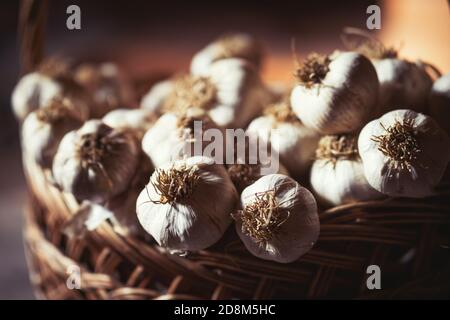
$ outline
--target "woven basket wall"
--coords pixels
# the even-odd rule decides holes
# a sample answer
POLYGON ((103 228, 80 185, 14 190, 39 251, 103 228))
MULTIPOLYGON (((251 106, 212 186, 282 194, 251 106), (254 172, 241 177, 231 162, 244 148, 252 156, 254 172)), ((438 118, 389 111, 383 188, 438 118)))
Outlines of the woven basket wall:
MULTIPOLYGON (((339 206, 320 213, 321 234, 315 247, 293 264, 281 264, 254 258, 245 248, 231 226, 222 240, 211 248, 183 257, 167 254, 151 240, 125 234, 105 221, 96 231, 87 232, 82 238, 69 238, 63 234, 63 227, 80 205, 73 198, 52 186, 48 174, 24 155, 23 162, 29 188, 29 199, 24 228, 24 237, 31 278, 38 297, 53 299, 195 299, 350 298, 450 298, 450 184, 443 183, 438 195, 425 199, 392 199, 339 206), (381 269, 381 290, 368 290, 366 284, 368 265, 377 264, 381 269), (69 289, 66 284, 69 270, 74 265, 81 267, 81 289, 69 289)), ((36 58, 42 50, 42 19, 45 1, 24 0, 22 4, 22 63, 26 72, 40 60, 36 58)))

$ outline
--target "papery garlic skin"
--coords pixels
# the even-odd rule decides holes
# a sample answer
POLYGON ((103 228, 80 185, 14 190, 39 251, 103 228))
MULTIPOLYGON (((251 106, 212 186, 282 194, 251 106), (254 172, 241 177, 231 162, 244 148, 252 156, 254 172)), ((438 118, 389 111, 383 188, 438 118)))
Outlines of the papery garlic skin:
POLYGON ((149 110, 143 109, 116 109, 106 114, 102 119, 105 124, 113 128, 118 129, 131 129, 137 131, 140 137, 149 129, 156 120, 155 114, 149 110))
POLYGON ((53 159, 61 140, 66 133, 80 127, 85 119, 82 118, 67 99, 55 99, 50 102, 50 105, 31 112, 25 119, 22 125, 22 145, 25 153, 33 159, 44 168, 51 168, 53 159))
POLYGON ((446 131, 449 136, 450 134, 450 72, 435 81, 431 89, 430 94, 428 99, 429 107, 429 111, 432 118, 446 131))
POLYGON ((234 34, 230 34, 218 39, 207 46, 195 55, 194 56, 191 63, 191 72, 193 75, 206 76, 209 74, 209 69, 213 63, 221 59, 234 58, 240 58, 249 62, 257 68, 261 67, 262 57, 262 50, 260 44, 250 35, 242 33, 238 33, 234 34))
POLYGON ((72 194, 79 200, 88 200, 101 203, 106 201, 126 190, 136 171, 140 152, 136 139, 131 133, 111 128, 99 120, 89 120, 80 129, 67 133, 62 140, 53 161, 53 174, 55 182, 63 190, 72 194))
POLYGON ((380 115, 393 110, 398 106, 407 106, 412 110, 419 112, 426 112, 428 94, 432 85, 432 79, 421 65, 404 60, 393 58, 385 58, 383 59, 373 59, 372 62, 376 70, 380 85, 379 90, 379 95, 380 115))
POLYGON ((372 63, 363 55, 353 52, 339 52, 330 57, 329 70, 321 82, 310 87, 300 84, 295 86, 291 94, 290 100, 293 110, 304 125, 318 131, 323 134, 335 134, 355 131, 366 123, 376 112, 378 93, 378 79, 372 63))
MULTIPOLYGON (((450 139, 432 118, 423 114, 406 109, 401 110, 395 110, 387 113, 380 118, 370 122, 362 129, 358 141, 358 149, 363 162, 366 179, 373 188, 382 193, 391 196, 398 196, 419 198, 433 194, 434 188, 441 180, 450 157, 450 139), (417 144, 418 151, 405 150, 402 154, 406 156, 412 152, 416 159, 411 160, 409 164, 399 161, 379 150, 382 146, 377 137, 385 137, 388 130, 398 124, 404 125, 410 123, 414 133, 413 142, 417 144), (404 168, 399 167, 402 164, 404 168)), ((394 143, 390 150, 394 152, 401 152, 394 143)))
POLYGON ((47 76, 37 72, 32 72, 22 77, 14 88, 12 96, 12 108, 17 119, 23 121, 29 113, 43 106, 48 105, 53 98, 63 93, 63 88, 61 84, 47 76))
POLYGON ((304 175, 312 162, 313 156, 320 136, 314 131, 306 127, 299 122, 279 122, 274 117, 268 116, 262 116, 253 120, 249 125, 246 131, 247 136, 258 138, 270 144, 272 150, 277 153, 282 164, 286 167, 290 174, 297 177, 304 175))
POLYGON ((91 105, 91 118, 100 118, 110 111, 119 108, 135 106, 135 93, 133 88, 127 77, 121 69, 114 63, 107 62, 98 65, 88 64, 82 64, 75 70, 74 75, 75 81, 86 89, 89 93, 93 102, 91 105))
POLYGON ((161 81, 153 85, 147 93, 141 98, 140 108, 148 110, 156 114, 161 115, 163 111, 162 109, 164 102, 171 93, 174 88, 174 81, 171 79, 167 80, 161 81))
POLYGON ((166 202, 162 201, 161 195, 155 187, 158 182, 158 174, 157 170, 151 177, 150 182, 140 194, 136 203, 136 210, 139 221, 143 227, 157 242, 162 247, 173 250, 194 251, 201 250, 209 247, 220 239, 231 222, 230 212, 234 210, 238 202, 238 195, 223 165, 215 164, 213 159, 205 157, 197 156, 167 164, 159 169, 168 170, 175 168, 181 170, 194 170, 199 177, 189 195, 174 202, 166 202))
POLYGON ((272 238, 267 241, 259 242, 242 230, 242 222, 238 217, 236 220, 236 231, 247 249, 254 255, 262 259, 285 263, 293 262, 312 248, 319 236, 320 226, 317 210, 317 204, 311 192, 299 185, 296 181, 289 177, 278 174, 274 174, 264 176, 248 187, 241 193, 241 204, 243 208, 255 201, 257 196, 269 191, 274 190, 276 199, 279 204, 279 209, 288 214, 287 220, 279 226, 272 238))
POLYGON ((377 199, 383 196, 379 192, 372 188, 365 178, 363 165, 360 159, 356 160, 338 160, 334 165, 331 161, 325 160, 316 160, 313 164, 311 170, 311 177, 310 179, 312 191, 321 202, 327 206, 335 206, 357 201, 365 201, 377 199))

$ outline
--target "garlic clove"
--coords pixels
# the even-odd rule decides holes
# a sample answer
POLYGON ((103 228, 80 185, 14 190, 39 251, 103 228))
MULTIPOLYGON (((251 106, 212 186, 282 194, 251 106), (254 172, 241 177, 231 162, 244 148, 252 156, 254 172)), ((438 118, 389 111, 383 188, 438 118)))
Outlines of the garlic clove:
POLYGON ((88 200, 99 203, 105 202, 127 189, 135 173, 139 158, 139 149, 135 137, 129 132, 111 128, 99 120, 89 120, 80 129, 67 133, 62 140, 53 161, 53 175, 56 183, 66 192, 72 193, 79 200, 88 200))
POLYGON ((232 34, 224 35, 207 46, 195 55, 194 56, 191 63, 191 73, 194 75, 198 75, 203 76, 207 75, 210 67, 214 62, 222 59, 233 58, 241 58, 251 63, 257 68, 261 67, 262 57, 262 50, 260 44, 250 35, 242 33, 232 34))
POLYGON ((302 187, 293 179, 283 175, 273 174, 262 177, 243 191, 241 197, 242 210, 233 215, 236 222, 236 231, 247 249, 254 255, 262 259, 285 263, 293 262, 310 250, 318 239, 320 228, 316 202, 312 194, 307 189, 302 187))
POLYGON ((83 119, 77 110, 77 107, 71 99, 58 97, 51 100, 44 108, 40 108, 30 113, 26 118, 22 126, 22 145, 25 153, 32 157, 36 162, 44 168, 51 168, 53 159, 61 140, 66 133, 80 127, 85 119, 83 119))
POLYGON ((140 194, 136 203, 136 210, 139 221, 143 227, 157 242, 161 246, 173 250, 195 251, 207 248, 219 240, 231 222, 230 214, 236 207, 238 198, 237 193, 223 165, 215 164, 213 159, 205 157, 197 156, 169 163, 157 169, 151 177, 149 183, 140 194))
POLYGON ((372 62, 376 70, 380 84, 379 93, 380 115, 393 110, 398 106, 409 106, 410 109, 419 112, 426 112, 428 94, 432 85, 432 79, 421 65, 404 60, 393 58, 385 58, 383 59, 373 59, 372 62))
POLYGON ((409 110, 396 110, 387 113, 380 118, 369 122, 361 131, 358 141, 359 152, 363 162, 366 179, 373 188, 380 192, 390 196, 399 196, 419 198, 433 194, 434 189, 441 179, 450 157, 450 140, 446 134, 431 117, 409 110))
POLYGON ((450 135, 450 72, 435 81, 431 89, 430 94, 428 99, 429 109, 430 114, 433 118, 440 126, 443 129, 450 135))
POLYGON ((325 134, 335 134, 355 131, 359 128, 376 113, 379 86, 376 72, 371 62, 363 55, 353 52, 340 52, 335 54, 333 58, 314 54, 309 56, 297 73, 300 83, 294 87, 290 99, 293 110, 304 125, 325 134))

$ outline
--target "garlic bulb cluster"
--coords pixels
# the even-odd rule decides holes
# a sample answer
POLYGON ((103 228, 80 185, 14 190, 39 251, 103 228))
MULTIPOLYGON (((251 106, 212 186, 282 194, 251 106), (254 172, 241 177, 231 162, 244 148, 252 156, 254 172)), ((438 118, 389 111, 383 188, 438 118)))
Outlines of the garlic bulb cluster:
POLYGON ((247 249, 254 255, 260 258, 285 263, 293 262, 310 250, 318 239, 320 228, 316 202, 312 194, 306 189, 302 187, 293 179, 279 174, 273 174, 264 176, 248 187, 241 193, 241 200, 242 210, 237 211, 233 216, 236 221, 236 231, 247 249))
POLYGON ((362 129, 358 141, 358 147, 363 163, 366 179, 372 187, 380 192, 390 196, 423 197, 433 194, 434 188, 441 180, 450 157, 450 139, 433 119, 423 114, 417 113, 411 110, 396 110, 385 114, 381 118, 371 121, 362 129))
POLYGON ((428 101, 429 105, 429 113, 446 132, 450 135, 450 72, 435 81, 431 89, 428 101))
POLYGON ((66 133, 80 127, 86 119, 79 112, 73 101, 68 98, 63 98, 55 97, 44 108, 40 108, 30 113, 26 118, 22 126, 22 145, 25 153, 33 159, 44 168, 51 168, 53 159, 61 140, 66 133))
POLYGON ((376 112, 379 85, 376 72, 371 62, 363 55, 353 52, 337 52, 329 56, 314 54, 309 55, 298 70, 296 75, 299 81, 292 91, 290 99, 293 110, 305 126, 312 128, 323 134, 336 134, 354 131, 363 126, 376 112))
POLYGON ((259 69, 262 63, 262 49, 258 41, 248 34, 237 33, 235 34, 228 34, 219 38, 207 46, 195 55, 194 56, 191 63, 191 73, 194 75, 203 76, 207 76, 211 65, 216 61, 229 58, 240 58, 249 62, 259 69))
POLYGON ((306 173, 312 161, 319 137, 317 133, 311 129, 304 126, 292 111, 288 102, 280 102, 270 106, 264 111, 264 115, 253 120, 249 125, 246 132, 249 136, 258 138, 270 144, 272 148, 278 155, 281 162, 293 176, 300 177, 306 173))
POLYGON ((345 134, 341 135, 330 135, 322 137, 316 151, 316 159, 313 164, 311 170, 311 176, 310 180, 313 193, 326 206, 335 206, 356 201, 364 201, 376 199, 382 196, 379 192, 372 188, 365 178, 363 165, 358 153, 357 146, 357 136, 352 134, 345 134))
POLYGON ((245 127, 261 110, 263 105, 273 98, 262 83, 257 70, 248 62, 242 59, 230 58, 214 62, 208 69, 208 73, 203 76, 187 75, 175 77, 171 83, 167 82, 158 83, 145 97, 141 102, 141 106, 162 114, 162 110, 181 111, 191 107, 204 109, 217 124, 224 127, 235 128, 245 127))
POLYGON ((111 128, 99 120, 88 120, 80 129, 67 133, 61 141, 53 162, 53 176, 56 183, 63 191, 71 193, 79 200, 88 200, 101 203, 106 201, 126 190, 136 171, 140 152, 135 137, 129 132, 111 128))
POLYGON ((235 209, 238 202, 238 195, 223 165, 215 164, 213 159, 199 156, 176 161, 168 164, 155 170, 150 179, 149 183, 140 194, 136 203, 136 210, 139 221, 143 227, 156 241, 159 245, 170 250, 193 251, 204 249, 214 244, 220 239, 231 222, 230 214, 235 209))
POLYGON ((75 69, 74 76, 75 81, 85 88, 90 95, 92 100, 91 113, 91 118, 100 118, 108 112, 117 108, 132 107, 136 105, 134 91, 125 74, 120 70, 118 66, 112 63, 102 63, 98 65, 90 64, 82 64, 75 69))
POLYGON ((13 111, 17 119, 23 121, 29 113, 39 108, 45 107, 50 104, 52 99, 57 98, 69 98, 74 101, 78 111, 84 117, 88 117, 89 113, 89 109, 86 100, 86 94, 81 87, 74 82, 69 71, 69 67, 67 63, 58 59, 48 59, 39 66, 36 71, 24 75, 18 82, 13 91, 11 100, 13 111))
POLYGON ((118 129, 127 129, 131 130, 135 132, 138 138, 142 138, 146 131, 151 128, 151 127, 156 120, 156 115, 150 111, 145 109, 116 109, 106 114, 102 119, 103 123, 113 128, 118 129))
MULTIPOLYGON (((191 109, 185 113, 167 113, 161 116, 145 134, 142 140, 142 149, 150 159, 156 168, 174 160, 196 155, 200 156, 211 143, 204 138, 203 133, 207 130, 219 130, 224 137, 223 129, 219 128, 204 112, 198 109, 191 109)), ((225 151, 226 140, 219 146, 225 151)), ((222 162, 224 155, 221 156, 222 162)))

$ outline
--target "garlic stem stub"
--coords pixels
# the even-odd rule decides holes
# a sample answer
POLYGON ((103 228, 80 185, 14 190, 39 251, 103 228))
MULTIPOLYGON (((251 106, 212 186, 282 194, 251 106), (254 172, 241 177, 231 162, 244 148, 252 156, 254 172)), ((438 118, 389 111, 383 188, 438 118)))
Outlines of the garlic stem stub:
POLYGON ((435 188, 441 180, 450 157, 450 139, 446 134, 431 117, 411 110, 402 109, 389 112, 378 119, 371 121, 362 129, 358 141, 358 146, 364 169, 366 179, 373 188, 386 195, 418 198, 432 195, 435 188))
POLYGON ((241 200, 242 209, 232 215, 236 222, 236 231, 247 249, 254 255, 262 259, 285 263, 293 262, 310 250, 318 239, 320 228, 316 202, 312 194, 291 178, 280 174, 265 175, 242 191, 241 200))
POLYGON ((53 163, 53 174, 55 181, 59 187, 66 192, 72 193, 79 200, 89 200, 93 202, 104 203, 127 189, 136 171, 140 152, 136 139, 130 132, 111 128, 99 120, 89 120, 79 129, 66 134, 60 144, 53 163))
POLYGON ((156 169, 152 175, 148 184, 141 192, 136 203, 136 210, 139 221, 144 229, 154 238, 159 245, 170 250, 195 251, 210 247, 220 239, 231 222, 230 213, 234 211, 238 203, 238 195, 223 165, 215 164, 213 159, 206 157, 196 156, 169 163, 162 167, 156 169))
POLYGON ((30 156, 40 165, 44 168, 51 168, 54 156, 61 140, 65 134, 80 127, 85 119, 83 119, 81 114, 79 113, 75 104, 71 99, 67 98, 56 97, 52 99, 48 105, 32 112, 26 117, 22 127, 22 145, 25 153, 30 156))
POLYGON ((365 178, 363 165, 358 153, 357 146, 357 136, 354 134, 344 134, 342 135, 329 135, 321 138, 316 154, 316 159, 313 164, 311 170, 310 179, 312 190, 318 200, 326 206, 335 206, 352 202, 373 200, 383 196, 379 192, 372 188, 365 178))
POLYGON ((362 127, 376 112, 379 86, 376 72, 371 62, 363 55, 353 52, 337 52, 329 56, 310 54, 296 72, 298 83, 294 88, 290 97, 292 109, 305 126, 309 127, 323 134, 335 134, 352 132, 362 127))
POLYGON ((196 54, 194 56, 191 63, 191 74, 196 75, 203 76, 207 75, 211 65, 218 60, 232 58, 239 58, 247 61, 252 64, 258 69, 261 67, 263 55, 260 43, 253 37, 247 34, 241 33, 232 33, 223 35, 196 54))
POLYGON ((269 144, 278 155, 281 162, 292 175, 296 177, 300 177, 306 174, 312 162, 319 137, 317 132, 303 125, 292 111, 288 102, 280 102, 271 105, 264 110, 264 115, 253 120, 249 125, 246 131, 248 135, 262 140, 269 144))
POLYGON ((429 105, 429 110, 431 117, 436 120, 443 130, 444 129, 450 136, 450 72, 435 81, 431 89, 428 101, 429 105))

